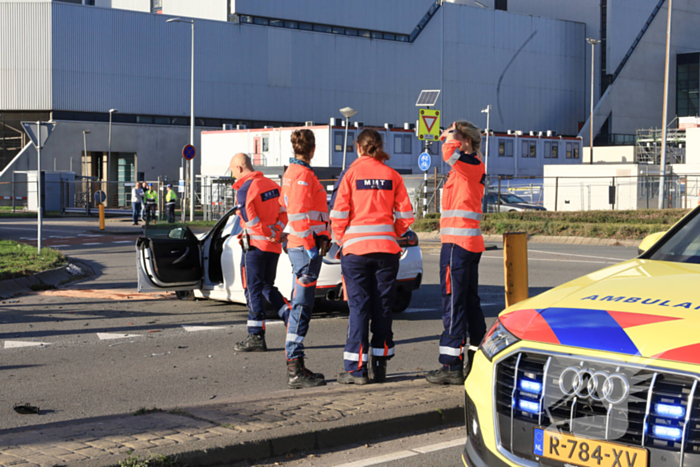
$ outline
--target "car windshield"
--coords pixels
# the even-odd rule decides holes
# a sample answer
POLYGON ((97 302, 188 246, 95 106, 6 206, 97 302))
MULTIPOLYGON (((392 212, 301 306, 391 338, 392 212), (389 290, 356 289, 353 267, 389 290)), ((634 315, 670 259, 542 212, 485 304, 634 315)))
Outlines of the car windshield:
POLYGON ((501 194, 501 201, 505 203, 516 204, 522 204, 526 203, 526 201, 519 197, 511 194, 501 194))
POLYGON ((696 213, 693 218, 660 247, 649 259, 661 261, 665 261, 700 264, 700 216, 696 213))

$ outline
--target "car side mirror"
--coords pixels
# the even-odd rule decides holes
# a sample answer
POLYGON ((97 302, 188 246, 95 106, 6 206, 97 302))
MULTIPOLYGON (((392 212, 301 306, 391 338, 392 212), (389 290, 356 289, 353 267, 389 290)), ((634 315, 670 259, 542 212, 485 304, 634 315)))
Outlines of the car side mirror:
POLYGON ((645 237, 642 241, 638 247, 638 252, 640 255, 644 253, 650 249, 657 241, 668 232, 664 231, 663 232, 659 232, 651 234, 645 237))

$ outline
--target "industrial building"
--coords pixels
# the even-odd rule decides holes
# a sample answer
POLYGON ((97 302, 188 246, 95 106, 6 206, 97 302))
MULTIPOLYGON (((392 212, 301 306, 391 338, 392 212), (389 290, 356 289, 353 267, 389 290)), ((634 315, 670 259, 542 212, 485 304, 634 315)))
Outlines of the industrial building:
MULTIPOLYGON (((442 111, 443 124, 464 117, 486 128, 485 107, 491 105, 490 128, 499 134, 548 134, 588 138, 592 49, 585 38, 599 39, 593 71, 595 111, 594 128, 596 135, 633 134, 637 128, 660 126, 663 78, 666 6, 665 0, 481 0, 355 0, 351 2, 324 0, 0 0, 0 182, 10 181, 12 171, 36 171, 35 151, 21 132, 20 121, 53 121, 56 127, 42 154, 45 170, 70 171, 114 182, 108 198, 111 206, 127 202, 125 185, 138 178, 177 180, 182 148, 189 141, 191 32, 189 24, 165 23, 169 17, 193 18, 195 25, 195 147, 201 148, 200 132, 240 125, 252 128, 301 126, 308 121, 323 125, 339 116, 338 108, 349 106, 359 111, 354 119, 367 126, 400 128, 417 118, 416 98, 422 89, 441 89, 436 107, 442 111)), ((691 0, 674 1, 670 115, 697 114, 698 65, 700 6, 691 0)), ((492 175, 508 175, 499 168, 498 162, 488 167, 492 175)), ((542 159, 551 147, 542 139, 542 159)), ((8 188, 0 183, 0 196, 8 188)))

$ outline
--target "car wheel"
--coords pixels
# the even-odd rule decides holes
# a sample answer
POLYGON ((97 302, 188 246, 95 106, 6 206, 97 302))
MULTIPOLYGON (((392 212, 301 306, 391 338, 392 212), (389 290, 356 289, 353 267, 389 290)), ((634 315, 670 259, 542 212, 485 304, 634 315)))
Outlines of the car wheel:
POLYGON ((188 290, 190 291, 176 291, 176 295, 179 300, 186 301, 194 301, 195 299, 194 291, 188 290))
POLYGON ((412 290, 398 290, 397 295, 396 301, 393 308, 393 313, 400 313, 406 310, 409 306, 411 302, 412 298, 412 290))
POLYGON ((277 311, 273 310, 271 306, 270 305, 266 303, 265 310, 265 319, 268 320, 276 320, 281 319, 277 311))

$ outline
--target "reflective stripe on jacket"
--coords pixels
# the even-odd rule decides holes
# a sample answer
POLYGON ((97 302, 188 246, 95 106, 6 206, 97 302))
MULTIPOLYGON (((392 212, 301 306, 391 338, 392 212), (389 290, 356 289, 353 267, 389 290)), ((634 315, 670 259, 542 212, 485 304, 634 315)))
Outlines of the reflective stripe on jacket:
POLYGON ((234 184, 233 188, 236 192, 236 198, 243 231, 250 235, 250 244, 263 251, 277 253, 281 253, 282 249, 280 242, 281 234, 287 223, 287 215, 285 210, 281 209, 279 202, 280 194, 280 188, 278 184, 264 176, 261 172, 255 171, 243 177, 234 184), (275 243, 269 241, 270 236, 275 238, 275 243))
POLYGON ((328 225, 329 220, 328 213, 326 192, 311 168, 306 164, 293 163, 288 167, 283 177, 281 205, 287 208, 290 227, 287 248, 293 248, 301 246, 308 250, 315 246, 314 234, 330 236, 328 225))
POLYGON ((338 181, 334 203, 330 215, 334 236, 342 247, 344 254, 362 255, 379 252, 384 253, 397 253, 401 251, 396 239, 405 233, 414 220, 413 210, 402 178, 395 170, 371 157, 364 156, 354 161, 338 181))
POLYGON ((484 193, 485 167, 479 155, 460 152, 459 148, 461 144, 459 141, 450 141, 442 146, 443 159, 452 167, 442 193, 442 205, 440 226, 441 242, 456 244, 470 252, 479 253, 484 251, 484 243, 480 228, 480 222, 482 218, 482 201, 484 193))

